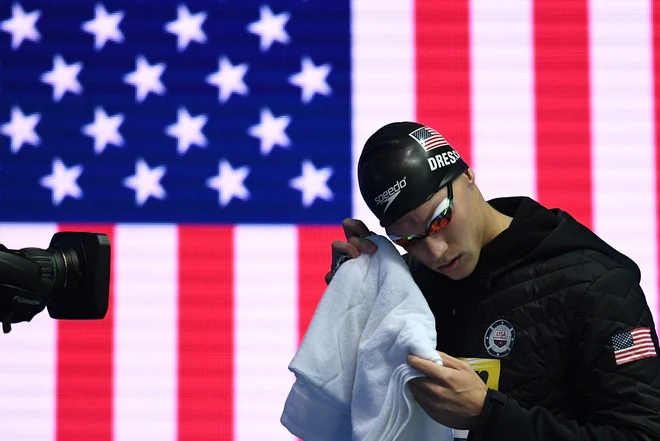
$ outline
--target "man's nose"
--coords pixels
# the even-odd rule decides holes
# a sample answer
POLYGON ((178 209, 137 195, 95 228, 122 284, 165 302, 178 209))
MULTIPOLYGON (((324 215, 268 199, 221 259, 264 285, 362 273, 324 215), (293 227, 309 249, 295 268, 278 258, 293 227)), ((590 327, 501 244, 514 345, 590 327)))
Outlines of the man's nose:
POLYGON ((443 236, 437 233, 431 236, 427 236, 424 240, 424 244, 428 257, 433 261, 437 261, 442 262, 448 249, 448 245, 443 236))

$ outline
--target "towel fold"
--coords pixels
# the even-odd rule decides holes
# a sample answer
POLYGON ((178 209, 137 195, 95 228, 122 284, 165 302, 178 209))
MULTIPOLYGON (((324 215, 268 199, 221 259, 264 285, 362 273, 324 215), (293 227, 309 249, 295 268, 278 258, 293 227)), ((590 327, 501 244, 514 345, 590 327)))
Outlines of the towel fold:
POLYGON ((390 241, 381 236, 370 236, 370 240, 378 245, 378 252, 372 255, 363 254, 358 258, 344 263, 327 288, 317 308, 300 347, 288 367, 297 377, 285 403, 281 422, 291 433, 305 441, 364 441, 453 440, 452 430, 432 420, 419 406, 407 386, 407 381, 423 375, 410 367, 406 360, 409 353, 442 364, 436 345, 435 320, 421 292, 413 280, 403 259, 390 241))

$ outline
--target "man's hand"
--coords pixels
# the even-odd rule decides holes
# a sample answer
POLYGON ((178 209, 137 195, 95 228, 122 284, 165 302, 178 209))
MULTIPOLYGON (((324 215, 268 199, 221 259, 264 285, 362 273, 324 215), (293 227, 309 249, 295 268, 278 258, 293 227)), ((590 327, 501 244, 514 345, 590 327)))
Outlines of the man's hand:
POLYGON ((346 254, 352 258, 357 258, 363 252, 374 254, 377 250, 377 245, 369 240, 364 239, 372 234, 361 220, 347 218, 342 223, 345 236, 347 240, 343 241, 335 240, 332 244, 332 249, 331 268, 325 277, 326 284, 329 284, 335 273, 335 264, 342 254, 346 254))
POLYGON ((468 363, 439 352, 443 362, 442 366, 427 360, 412 355, 408 355, 408 362, 411 367, 426 375, 426 377, 415 378, 408 383, 413 394, 420 405, 429 416, 440 424, 456 429, 475 429, 482 411, 488 388, 482 380, 468 363))

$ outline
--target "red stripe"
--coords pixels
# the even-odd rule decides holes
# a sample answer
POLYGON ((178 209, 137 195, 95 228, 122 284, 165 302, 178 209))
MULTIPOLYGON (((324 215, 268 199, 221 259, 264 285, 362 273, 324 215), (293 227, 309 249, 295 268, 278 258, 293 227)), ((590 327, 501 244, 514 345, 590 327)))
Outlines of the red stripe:
POLYGON ((445 146, 448 144, 444 139, 442 140, 434 140, 430 142, 425 142, 425 151, 429 151, 435 148, 443 146, 445 146))
POLYGON ((655 349, 653 345, 651 344, 649 345, 644 346, 646 347, 638 347, 632 348, 629 350, 624 350, 617 352, 617 356, 620 357, 625 357, 641 353, 655 353, 655 349))
POLYGON ((641 354, 637 356, 627 358, 623 359, 618 359, 617 357, 616 364, 618 365, 622 364, 641 359, 647 358, 656 357, 656 353, 650 353, 646 354, 641 354))
POLYGON ((539 201, 550 208, 561 207, 587 226, 592 227, 592 208, 590 110, 588 5, 586 0, 536 0, 534 4, 534 16, 536 128, 537 196, 539 201))
POLYGON ((310 226, 298 228, 298 246, 299 268, 298 274, 299 282, 298 308, 299 314, 298 318, 299 342, 302 340, 320 299, 327 286, 324 278, 330 267, 332 241, 345 238, 342 228, 338 226, 310 226))
POLYGON ((641 352, 649 350, 654 350, 654 343, 650 342, 636 343, 633 347, 617 350, 615 353, 619 356, 625 356, 629 354, 637 352, 641 352))
POLYGON ((623 353, 618 353, 617 356, 618 359, 626 359, 632 357, 639 356, 637 355, 647 354, 654 355, 656 354, 654 348, 650 348, 638 349, 634 351, 631 351, 623 353))
POLYGON ((416 119, 441 133, 448 142, 456 149, 466 162, 470 165, 471 137, 470 54, 470 29, 469 2, 465 0, 442 1, 434 0, 417 0, 415 4, 416 96, 416 119))
MULTIPOLYGON (((114 272, 111 273, 109 309, 104 320, 58 320, 57 369, 56 440, 61 441, 91 439, 98 441, 109 441, 113 439, 113 326, 114 272)), ((59 225, 59 231, 74 231, 95 232, 108 235, 111 245, 111 268, 115 268, 113 262, 114 227, 107 225, 76 225, 59 225)))
POLYGON ((234 230, 230 227, 213 227, 183 226, 178 229, 179 251, 179 319, 178 412, 178 440, 233 440, 233 259, 233 246, 234 230))
POLYGON ((635 337, 633 338, 634 344, 635 346, 646 345, 653 345, 653 343, 650 336, 645 336, 643 337, 635 337))
POLYGON ((649 335, 650 337, 650 328, 636 328, 629 332, 634 335, 645 334, 645 333, 649 335))

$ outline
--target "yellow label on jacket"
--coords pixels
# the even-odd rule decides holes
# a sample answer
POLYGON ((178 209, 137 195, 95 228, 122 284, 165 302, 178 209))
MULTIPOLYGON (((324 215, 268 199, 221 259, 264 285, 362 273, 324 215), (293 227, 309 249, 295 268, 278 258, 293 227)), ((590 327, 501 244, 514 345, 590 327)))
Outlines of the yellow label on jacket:
POLYGON ((458 358, 464 361, 468 362, 482 379, 487 386, 487 387, 495 390, 499 390, 500 366, 500 359, 468 358, 458 358))

